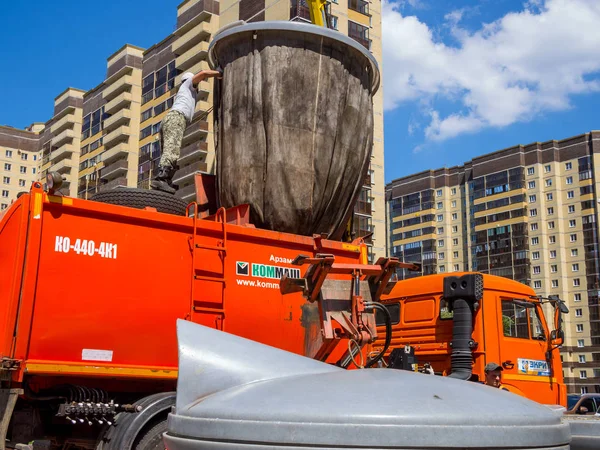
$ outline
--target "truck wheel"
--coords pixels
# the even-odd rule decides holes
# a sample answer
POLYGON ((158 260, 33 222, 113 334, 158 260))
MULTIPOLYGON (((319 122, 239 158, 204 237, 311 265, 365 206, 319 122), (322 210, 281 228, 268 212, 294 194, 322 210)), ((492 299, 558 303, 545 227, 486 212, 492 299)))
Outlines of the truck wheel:
POLYGON ((112 190, 104 192, 100 192, 93 195, 89 200, 105 203, 141 209, 148 207, 156 208, 158 212, 184 216, 186 212, 187 202, 171 194, 162 191, 146 189, 130 188, 117 188, 112 190))
POLYGON ((139 435, 140 439, 138 443, 134 446, 134 450, 165 450, 165 445, 164 445, 162 436, 167 430, 167 418, 154 423, 156 424, 148 428, 139 435))

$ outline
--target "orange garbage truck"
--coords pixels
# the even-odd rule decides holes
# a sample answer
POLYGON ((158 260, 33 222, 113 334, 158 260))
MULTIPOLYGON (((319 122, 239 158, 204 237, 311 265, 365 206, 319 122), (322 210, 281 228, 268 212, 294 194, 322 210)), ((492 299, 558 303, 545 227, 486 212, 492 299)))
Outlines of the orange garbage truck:
MULTIPOLYGON (((141 190, 127 189, 93 201, 52 195, 36 183, 0 216, 0 372, 1 448, 34 441, 39 448, 130 449, 161 448, 167 414, 174 403, 177 373, 176 319, 188 320, 350 369, 379 366, 393 348, 409 344, 439 372, 450 373, 457 368, 451 348, 459 307, 456 300, 442 307, 443 284, 461 277, 439 275, 394 283, 391 279, 397 268, 418 268, 389 257, 369 266, 365 246, 360 239, 350 243, 257 229, 249 223, 247 204, 201 218, 196 202, 175 213, 160 198, 147 208, 137 196, 141 190), (392 335, 376 324, 377 320, 393 328, 392 335), (446 307, 453 318, 444 317, 446 307)), ((473 374, 480 374, 485 361, 495 360, 515 365, 514 377, 504 380, 525 395, 540 402, 565 404, 560 361, 549 345, 556 342, 539 311, 539 303, 524 286, 495 276, 466 275, 483 279, 467 308, 474 313, 470 340, 478 343, 460 358, 462 371, 474 361, 473 374), (518 336, 504 337, 496 320, 509 309, 489 299, 501 297, 513 302, 511 312, 529 302, 525 315, 514 315, 511 328, 518 336), (551 374, 519 374, 521 360, 547 361, 551 374), (543 334, 544 340, 522 336, 530 331, 543 334), (541 382, 535 395, 529 379, 541 382)), ((144 191, 144 197, 162 195, 156 192, 144 191)))

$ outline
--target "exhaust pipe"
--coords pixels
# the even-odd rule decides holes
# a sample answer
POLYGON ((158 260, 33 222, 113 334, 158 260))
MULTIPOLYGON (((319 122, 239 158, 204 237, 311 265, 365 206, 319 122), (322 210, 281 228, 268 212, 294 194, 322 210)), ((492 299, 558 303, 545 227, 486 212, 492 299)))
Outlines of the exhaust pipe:
POLYGON ((453 338, 451 344, 452 349, 451 360, 451 372, 449 377, 468 381, 472 375, 472 366, 473 362, 472 351, 478 344, 472 339, 473 327, 473 316, 483 295, 483 276, 479 274, 468 274, 461 277, 445 277, 444 282, 444 298, 453 312, 453 338))

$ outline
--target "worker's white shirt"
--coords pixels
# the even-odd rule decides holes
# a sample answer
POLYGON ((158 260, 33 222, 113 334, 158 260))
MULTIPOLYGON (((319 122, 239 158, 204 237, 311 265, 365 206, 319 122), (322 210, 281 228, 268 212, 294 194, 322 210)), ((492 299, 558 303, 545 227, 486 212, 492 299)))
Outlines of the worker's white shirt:
POLYGON ((181 112, 186 118, 189 124, 191 123, 195 111, 197 91, 192 84, 192 78, 190 77, 182 83, 175 97, 172 109, 181 112))

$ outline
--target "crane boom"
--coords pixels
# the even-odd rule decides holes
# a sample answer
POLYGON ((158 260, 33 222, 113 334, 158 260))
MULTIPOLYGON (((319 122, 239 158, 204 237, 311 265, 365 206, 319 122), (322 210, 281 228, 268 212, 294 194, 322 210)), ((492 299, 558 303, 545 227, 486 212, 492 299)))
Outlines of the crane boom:
POLYGON ((318 26, 322 26, 328 28, 328 24, 326 14, 326 9, 325 9, 327 2, 326 0, 306 0, 310 14, 310 19, 312 23, 318 26))

